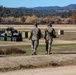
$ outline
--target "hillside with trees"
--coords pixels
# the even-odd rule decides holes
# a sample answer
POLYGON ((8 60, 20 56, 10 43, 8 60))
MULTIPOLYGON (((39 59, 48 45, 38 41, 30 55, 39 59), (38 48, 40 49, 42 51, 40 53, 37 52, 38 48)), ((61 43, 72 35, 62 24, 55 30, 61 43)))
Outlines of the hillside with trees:
POLYGON ((76 5, 72 5, 74 4, 63 7, 62 8, 57 6, 53 7, 42 7, 28 8, 21 7, 19 8, 11 8, 0 6, 0 23, 4 23, 2 22, 7 23, 35 23, 33 22, 42 23, 47 23, 51 22, 57 24, 65 24, 63 23, 72 24, 76 24, 76 5))

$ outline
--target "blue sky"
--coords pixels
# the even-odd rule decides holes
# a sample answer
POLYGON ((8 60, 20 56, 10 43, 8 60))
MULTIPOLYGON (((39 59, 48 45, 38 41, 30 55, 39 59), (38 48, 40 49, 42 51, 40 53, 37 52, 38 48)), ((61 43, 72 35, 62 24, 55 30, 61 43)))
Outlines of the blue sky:
POLYGON ((43 6, 41 7, 46 6, 65 6, 71 4, 76 4, 76 0, 0 0, 0 5, 2 5, 6 7, 28 7, 28 8, 30 7, 34 7, 43 6))

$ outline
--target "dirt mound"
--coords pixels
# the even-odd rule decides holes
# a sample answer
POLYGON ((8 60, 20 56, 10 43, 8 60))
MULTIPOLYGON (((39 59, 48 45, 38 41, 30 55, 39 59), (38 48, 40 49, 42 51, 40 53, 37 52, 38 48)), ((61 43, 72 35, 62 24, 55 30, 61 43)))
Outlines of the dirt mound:
POLYGON ((20 69, 33 68, 47 67, 53 66, 54 67, 59 66, 72 65, 76 65, 76 54, 52 54, 50 55, 43 55, 29 56, 21 56, 13 57, 15 56, 7 57, 9 56, 5 57, 1 57, 0 60, 0 71, 4 71, 15 70, 20 69))

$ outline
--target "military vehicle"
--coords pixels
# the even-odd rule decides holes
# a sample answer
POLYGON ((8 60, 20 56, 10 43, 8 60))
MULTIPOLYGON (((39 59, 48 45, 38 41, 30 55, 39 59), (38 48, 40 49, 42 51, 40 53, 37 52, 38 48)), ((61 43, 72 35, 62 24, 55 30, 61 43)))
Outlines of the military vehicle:
POLYGON ((22 34, 12 27, 9 27, 5 29, 0 29, 0 40, 3 41, 22 41, 22 34))

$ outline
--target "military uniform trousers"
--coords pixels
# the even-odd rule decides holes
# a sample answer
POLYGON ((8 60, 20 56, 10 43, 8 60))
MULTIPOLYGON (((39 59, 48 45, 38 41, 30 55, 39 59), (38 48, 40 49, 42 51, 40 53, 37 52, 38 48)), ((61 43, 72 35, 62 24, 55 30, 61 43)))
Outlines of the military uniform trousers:
POLYGON ((33 40, 32 39, 31 44, 32 42, 31 47, 33 51, 33 53, 36 53, 37 52, 37 48, 39 44, 39 40, 33 40))
POLYGON ((46 43, 46 51, 48 55, 51 51, 51 48, 53 40, 53 38, 52 38, 50 39, 49 39, 45 41, 46 43))

